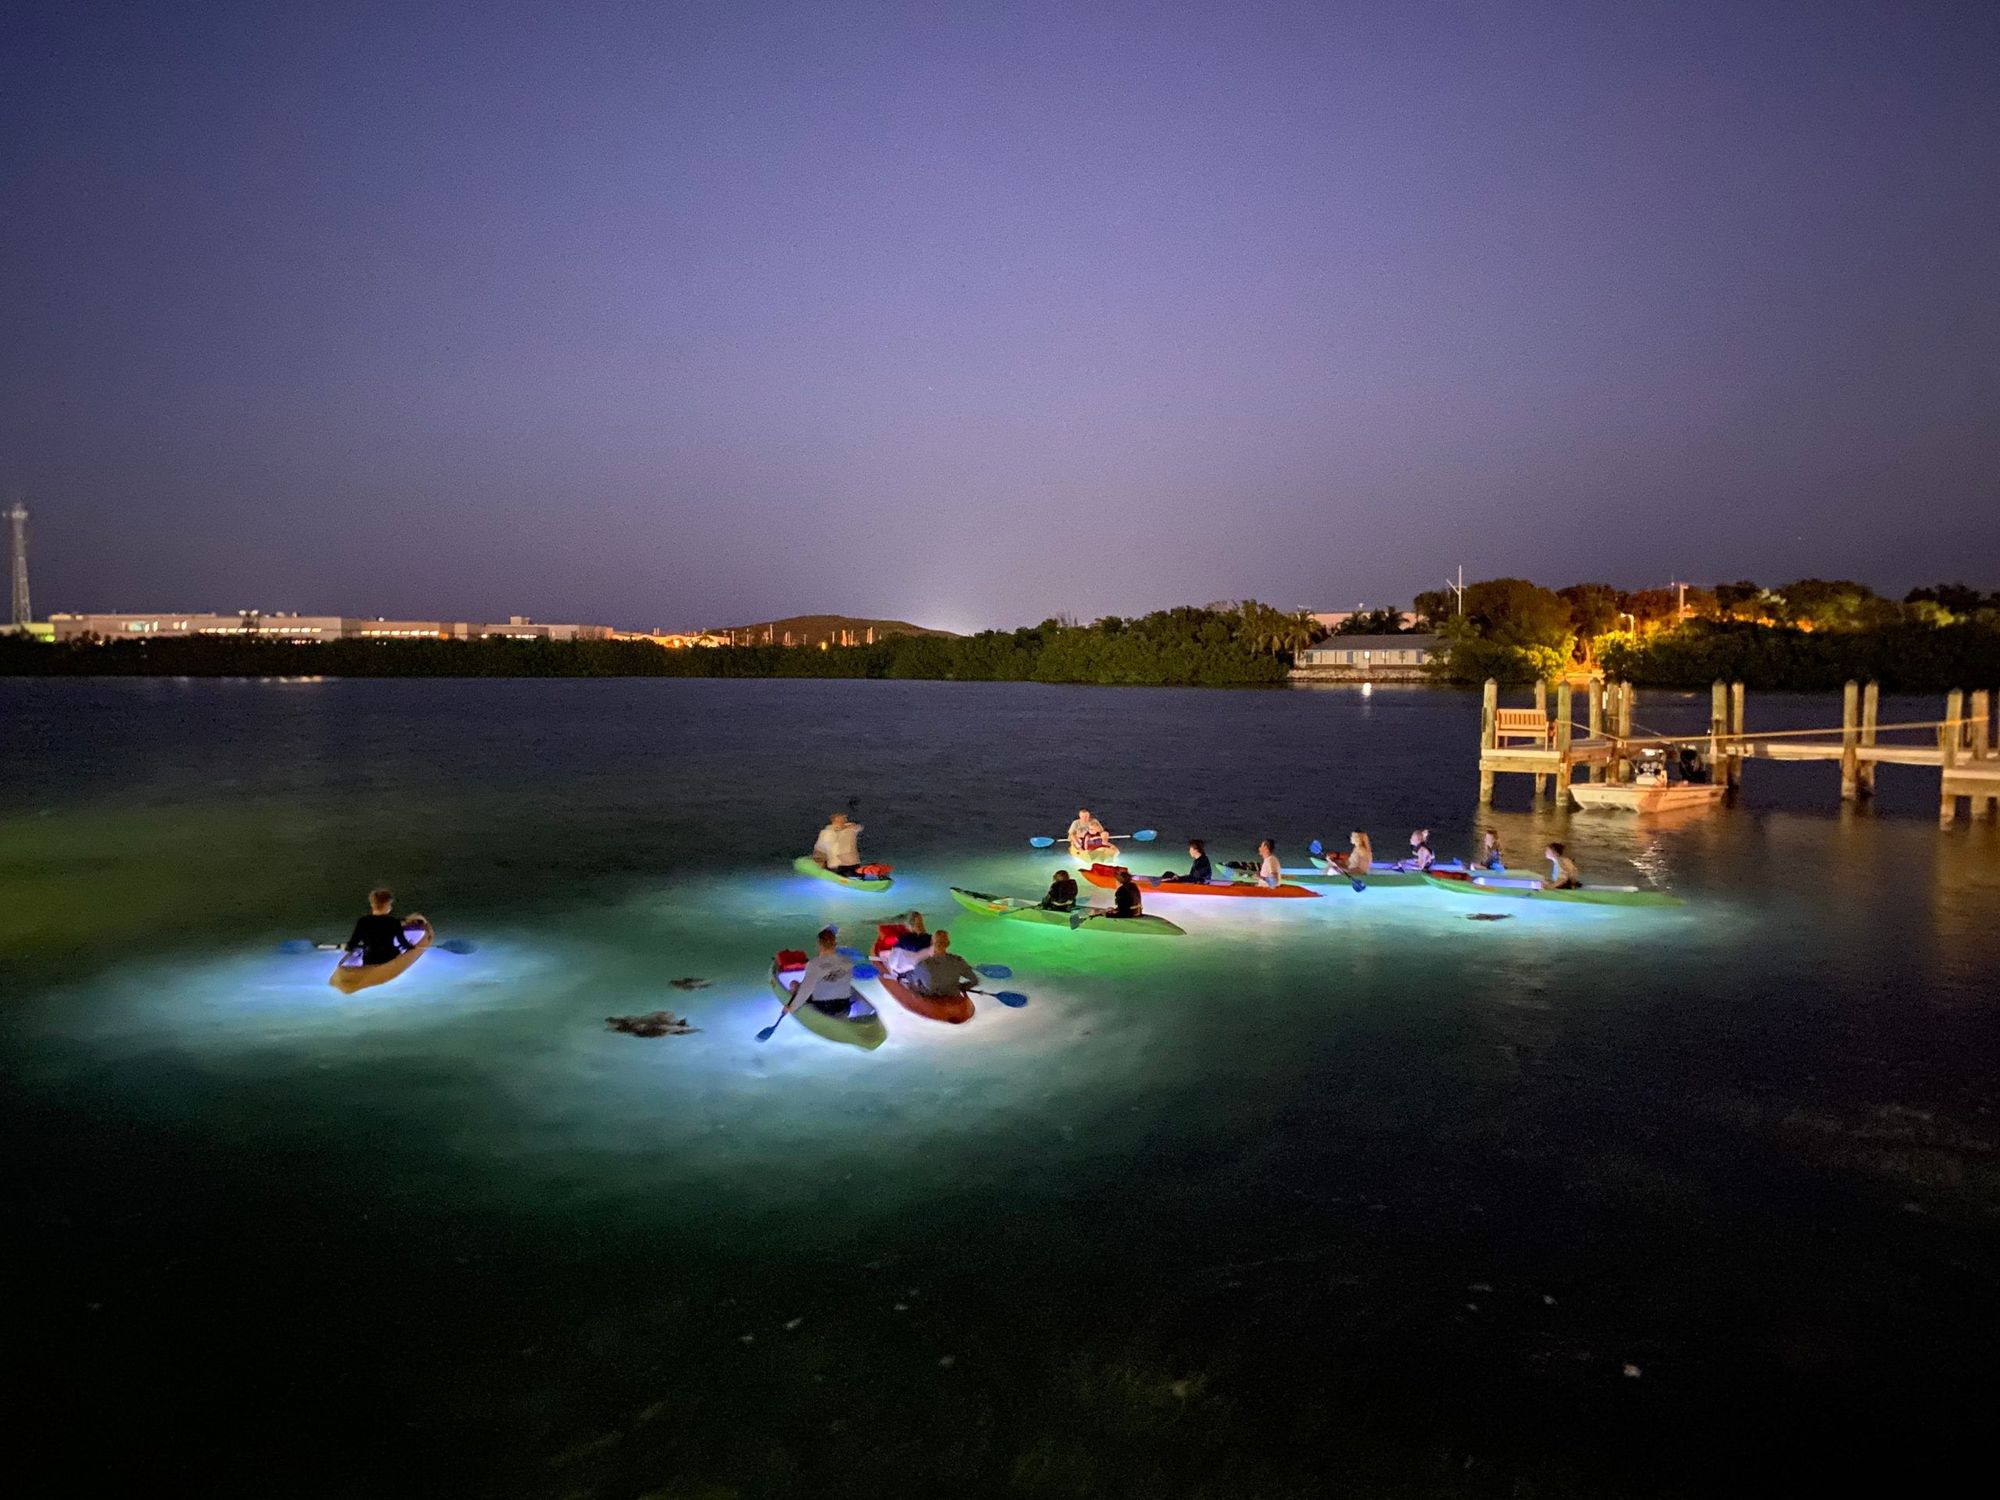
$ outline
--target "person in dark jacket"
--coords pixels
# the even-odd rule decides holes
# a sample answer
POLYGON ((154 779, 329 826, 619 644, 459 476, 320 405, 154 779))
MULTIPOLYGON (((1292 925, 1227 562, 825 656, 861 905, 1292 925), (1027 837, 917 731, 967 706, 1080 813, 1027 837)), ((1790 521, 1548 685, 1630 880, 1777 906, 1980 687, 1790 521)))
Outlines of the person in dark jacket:
POLYGON ((1188 845, 1188 852, 1191 863, 1189 870, 1184 876, 1168 872, 1159 877, 1163 881, 1192 884, 1208 884, 1213 878, 1212 864, 1205 850, 1205 841, 1191 838, 1188 845))
POLYGON ((389 962, 415 946, 405 934, 406 925, 429 928, 426 918, 414 915, 406 920, 393 915, 394 895, 389 889, 376 889, 369 894, 369 914, 358 919, 343 951, 351 954, 359 951, 363 966, 372 966, 389 962))

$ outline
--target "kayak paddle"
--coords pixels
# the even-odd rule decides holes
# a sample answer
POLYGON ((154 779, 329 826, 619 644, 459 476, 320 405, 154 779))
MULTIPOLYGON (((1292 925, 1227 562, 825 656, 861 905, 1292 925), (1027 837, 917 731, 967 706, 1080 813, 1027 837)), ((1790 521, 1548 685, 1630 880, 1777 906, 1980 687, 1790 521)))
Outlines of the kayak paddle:
POLYGON ((994 992, 981 989, 970 989, 965 993, 986 995, 1011 1008, 1020 1008, 1028 1004, 1028 996, 1015 992, 994 992))
MULTIPOLYGON (((302 954, 316 952, 343 952, 343 945, 337 943, 317 942, 301 938, 283 941, 279 946, 279 952, 287 954, 302 954)), ((466 955, 477 951, 477 945, 466 939, 450 939, 432 944, 435 949, 459 955, 466 955)))
MULTIPOLYGON (((1315 837, 1309 845, 1309 854, 1318 857, 1327 857, 1322 842, 1315 837)), ((1362 892, 1367 888, 1362 880, 1349 878, 1355 892, 1362 892)), ((1338 868, 1329 857, 1329 873, 1333 873, 1338 868)))
MULTIPOLYGON (((1141 829, 1129 835, 1107 835, 1114 840, 1123 840, 1127 839, 1139 842, 1152 842, 1159 836, 1156 829, 1141 829)), ((1038 836, 1029 838, 1028 842, 1034 847, 1040 849, 1050 848, 1059 842, 1067 842, 1053 837, 1038 836)))

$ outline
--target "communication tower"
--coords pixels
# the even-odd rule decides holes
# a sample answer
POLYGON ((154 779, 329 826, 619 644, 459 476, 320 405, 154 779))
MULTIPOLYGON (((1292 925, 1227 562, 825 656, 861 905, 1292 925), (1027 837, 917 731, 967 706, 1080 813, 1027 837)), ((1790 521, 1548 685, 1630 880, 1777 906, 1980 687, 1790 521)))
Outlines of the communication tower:
POLYGON ((12 564, 11 624, 17 628, 26 628, 32 619, 28 572, 27 523, 30 514, 18 494, 5 515, 10 524, 12 564))

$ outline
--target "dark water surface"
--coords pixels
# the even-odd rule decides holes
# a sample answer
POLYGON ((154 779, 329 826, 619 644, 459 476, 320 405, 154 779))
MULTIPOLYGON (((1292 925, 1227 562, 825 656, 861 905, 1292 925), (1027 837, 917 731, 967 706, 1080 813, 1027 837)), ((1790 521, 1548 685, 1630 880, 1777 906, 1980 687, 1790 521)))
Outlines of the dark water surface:
MULTIPOLYGON (((1420 821, 1453 853, 1474 837, 1476 698, 1420 690, 1234 693, 890 683, 0 681, 0 1012, 12 1370, 31 1392, 10 1411, 16 1469, 56 1464, 58 1494, 177 1484, 203 1494, 743 1497, 926 1495, 1166 1496, 1723 1494, 1791 1492, 1884 1466, 1921 1491, 1930 1469, 1983 1448, 2000 1282, 1995 996, 2000 840, 1991 824, 1936 830, 1936 774, 1887 766, 1874 808, 1842 813, 1831 766, 1752 765, 1741 806, 1668 827, 1532 805, 1517 781, 1492 817, 1517 861, 1566 836, 1590 878, 1672 888, 1681 909, 1599 910, 1380 889, 1304 902, 1157 902, 1190 936, 1160 943, 998 923, 955 910, 947 885, 1036 894, 1058 861, 1026 847, 1087 802, 1116 827, 1158 826, 1155 869, 1194 831, 1234 858, 1270 832, 1289 859, 1363 825, 1386 854, 1420 821), (918 903, 1032 999, 949 1029, 888 1009, 889 1044, 867 1055, 786 1026, 764 1047, 769 953, 918 903), (283 939, 339 937, 381 881, 479 951, 428 956, 397 983, 342 1001, 283 939), (850 797, 899 890, 873 898, 793 876, 786 863, 850 797), (691 1015, 700 1033, 645 1041, 606 1032, 604 1016, 664 1007, 691 1015)), ((1752 729, 1837 721, 1832 700, 1752 700, 1752 729)), ((1691 730, 1706 701, 1646 696, 1640 722, 1691 730)), ((1884 720, 1936 716, 1918 701, 1883 705, 1884 720)))

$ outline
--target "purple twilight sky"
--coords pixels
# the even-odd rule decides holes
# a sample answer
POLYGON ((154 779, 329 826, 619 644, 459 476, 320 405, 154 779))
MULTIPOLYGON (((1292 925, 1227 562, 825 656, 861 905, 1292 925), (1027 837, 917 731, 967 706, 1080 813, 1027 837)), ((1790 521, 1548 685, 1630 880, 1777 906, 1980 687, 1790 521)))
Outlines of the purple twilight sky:
POLYGON ((1895 590, 1943 577, 2000 587, 2000 4, 1670 3, 1093 4, 393 3, 17 4, 0 24, 0 492, 20 486, 34 509, 37 610, 246 608, 690 626, 828 609, 970 628, 1254 595, 1283 606, 1403 602, 1449 569, 1622 584, 1846 574, 1895 590))

